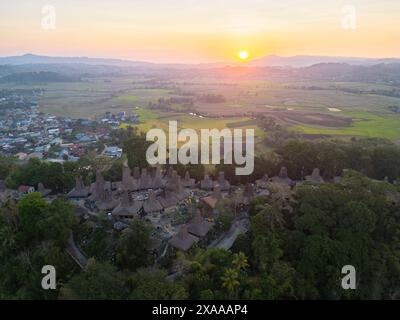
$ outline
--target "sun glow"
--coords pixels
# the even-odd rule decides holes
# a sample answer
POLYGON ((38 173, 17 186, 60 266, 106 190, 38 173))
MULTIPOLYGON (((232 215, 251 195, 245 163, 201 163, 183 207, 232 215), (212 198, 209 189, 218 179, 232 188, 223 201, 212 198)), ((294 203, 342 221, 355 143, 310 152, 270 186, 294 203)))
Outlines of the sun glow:
POLYGON ((239 58, 244 61, 245 60, 247 60, 249 56, 248 52, 246 51, 240 51, 238 54, 239 58))

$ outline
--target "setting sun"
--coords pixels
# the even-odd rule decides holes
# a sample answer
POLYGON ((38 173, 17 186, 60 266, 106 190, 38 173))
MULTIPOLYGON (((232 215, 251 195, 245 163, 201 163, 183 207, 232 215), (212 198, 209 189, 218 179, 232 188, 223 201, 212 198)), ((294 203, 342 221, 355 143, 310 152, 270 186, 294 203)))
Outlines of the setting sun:
POLYGON ((249 56, 247 51, 240 51, 238 55, 241 60, 247 60, 249 56))

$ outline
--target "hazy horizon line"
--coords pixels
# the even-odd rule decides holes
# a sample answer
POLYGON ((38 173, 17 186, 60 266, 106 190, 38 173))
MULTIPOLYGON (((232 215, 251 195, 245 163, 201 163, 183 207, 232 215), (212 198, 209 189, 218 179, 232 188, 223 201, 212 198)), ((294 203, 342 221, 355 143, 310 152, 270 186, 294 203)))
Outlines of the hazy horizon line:
POLYGON ((111 56, 101 56, 79 55, 80 54, 72 55, 43 54, 30 52, 26 52, 24 53, 16 53, 12 55, 0 55, 0 58, 11 58, 27 56, 34 56, 52 58, 69 58, 92 59, 115 60, 130 62, 137 62, 153 64, 174 64, 189 65, 193 64, 197 65, 208 64, 238 64, 245 65, 248 63, 254 62, 268 57, 291 58, 307 57, 324 58, 352 59, 379 60, 400 59, 400 57, 390 56, 379 57, 363 56, 332 55, 304 54, 286 55, 282 55, 273 53, 259 57, 251 58, 246 61, 211 61, 207 62, 203 61, 191 62, 176 62, 168 61, 146 60, 142 60, 138 59, 121 57, 111 56))

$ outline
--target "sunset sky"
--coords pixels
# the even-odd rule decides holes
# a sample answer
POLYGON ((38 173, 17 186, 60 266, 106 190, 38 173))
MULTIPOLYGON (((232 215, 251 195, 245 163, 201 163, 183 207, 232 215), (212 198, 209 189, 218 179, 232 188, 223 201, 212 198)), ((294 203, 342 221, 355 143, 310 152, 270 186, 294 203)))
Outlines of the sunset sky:
POLYGON ((302 54, 313 55, 384 57, 400 57, 400 0, 326 0, 322 1, 310 0, 149 0, 1 0, 0 5, 0 56, 4 56, 30 53, 50 55, 75 56, 108 57, 160 62, 201 62, 234 61, 238 59, 238 52, 246 50, 252 59, 273 54, 288 56, 302 54), (53 5, 56 10, 56 28, 52 30, 45 30, 41 27, 42 9, 45 4, 53 5), (347 30, 341 27, 344 16, 342 10, 345 5, 353 5, 356 10, 357 25, 355 29, 347 30))

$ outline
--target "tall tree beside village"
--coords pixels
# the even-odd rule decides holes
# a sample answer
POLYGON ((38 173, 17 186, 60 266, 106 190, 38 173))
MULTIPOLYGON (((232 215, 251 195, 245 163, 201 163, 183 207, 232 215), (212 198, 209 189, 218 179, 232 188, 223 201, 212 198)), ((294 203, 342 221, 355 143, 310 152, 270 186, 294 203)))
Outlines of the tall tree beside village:
POLYGON ((63 286, 60 292, 60 297, 63 299, 80 299, 84 300, 91 299, 108 299, 112 300, 117 299, 126 299, 128 294, 128 289, 125 285, 125 278, 123 274, 117 270, 117 268, 107 263, 100 263, 93 259, 89 259, 88 264, 85 270, 75 274, 67 284, 63 286))
POLYGON ((117 264, 123 269, 127 269, 133 271, 141 267, 146 267, 151 261, 151 256, 149 252, 150 248, 151 240, 150 238, 151 234, 151 229, 149 225, 141 220, 137 219, 134 219, 131 224, 129 228, 122 234, 117 247, 117 264))
POLYGON ((143 168, 148 168, 149 166, 146 157, 146 152, 148 148, 153 142, 146 141, 146 136, 142 133, 138 133, 137 130, 133 130, 128 136, 128 138, 124 141, 123 146, 124 153, 127 155, 129 167, 132 169, 136 167, 143 168))
POLYGON ((0 269, 2 276, 0 280, 0 297, 11 299, 57 299, 59 288, 52 290, 42 290, 40 285, 43 275, 41 271, 44 265, 53 265, 57 271, 57 281, 62 282, 66 281, 77 269, 74 263, 67 254, 65 250, 65 243, 72 227, 76 222, 69 204, 62 200, 56 200, 50 204, 43 199, 39 193, 31 193, 23 198, 16 207, 12 202, 8 202, 0 211, 0 254, 1 258, 0 269))

